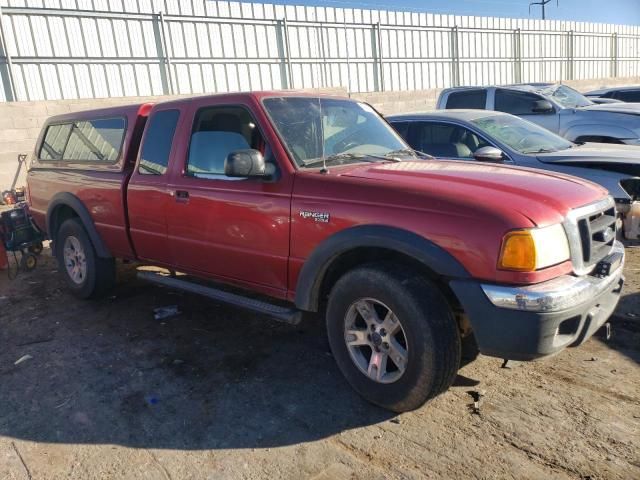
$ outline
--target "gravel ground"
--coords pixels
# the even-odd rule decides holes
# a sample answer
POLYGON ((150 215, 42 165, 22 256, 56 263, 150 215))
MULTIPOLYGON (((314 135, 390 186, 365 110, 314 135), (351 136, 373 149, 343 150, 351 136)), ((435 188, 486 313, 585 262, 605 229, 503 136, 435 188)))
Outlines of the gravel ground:
POLYGON ((331 357, 321 321, 311 321, 296 327, 280 324, 207 300, 135 281, 133 266, 121 266, 119 286, 110 299, 88 302, 73 299, 64 288, 46 249, 37 270, 12 281, 0 276, 0 479, 102 478, 163 479, 313 478, 317 479, 380 478, 640 479, 640 248, 628 248, 626 293, 612 321, 614 337, 608 342, 595 337, 582 346, 542 361, 501 368, 501 360, 482 357, 462 369, 453 388, 417 411, 396 416, 363 402, 346 384, 331 357), (164 320, 153 320, 153 307, 178 304, 181 314, 164 320), (478 412, 473 412, 473 392, 486 391, 478 412))

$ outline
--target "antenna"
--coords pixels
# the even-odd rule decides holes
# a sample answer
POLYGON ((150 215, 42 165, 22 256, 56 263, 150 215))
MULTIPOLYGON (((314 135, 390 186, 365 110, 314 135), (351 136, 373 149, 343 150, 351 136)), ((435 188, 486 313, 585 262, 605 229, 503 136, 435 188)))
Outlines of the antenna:
MULTIPOLYGON (((535 5, 539 5, 541 6, 542 14, 542 20, 546 19, 545 11, 545 7, 549 2, 550 4, 551 0, 539 0, 541 1, 533 2, 533 1, 529 3, 529 15, 531 15, 531 6, 535 5)), ((557 6, 559 6, 559 0, 557 0, 557 6)))
POLYGON ((326 166, 326 161, 324 145, 325 138, 324 137, 324 124, 322 114, 322 104, 321 99, 319 94, 317 98, 318 100, 319 117, 320 127, 320 131, 321 153, 323 166, 319 173, 328 173, 328 170, 326 166))

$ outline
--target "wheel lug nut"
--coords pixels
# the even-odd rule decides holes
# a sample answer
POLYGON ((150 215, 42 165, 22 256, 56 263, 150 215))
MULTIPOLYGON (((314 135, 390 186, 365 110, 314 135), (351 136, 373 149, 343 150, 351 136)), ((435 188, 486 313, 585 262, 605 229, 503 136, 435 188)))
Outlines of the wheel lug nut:
POLYGON ((380 335, 385 336, 386 336, 387 333, 385 329, 383 327, 380 331, 380 335))
POLYGON ((368 334, 367 337, 367 338, 370 342, 371 338, 371 335, 368 334))
POLYGON ((387 349, 389 348, 389 344, 386 342, 384 342, 383 345, 384 348, 387 349))

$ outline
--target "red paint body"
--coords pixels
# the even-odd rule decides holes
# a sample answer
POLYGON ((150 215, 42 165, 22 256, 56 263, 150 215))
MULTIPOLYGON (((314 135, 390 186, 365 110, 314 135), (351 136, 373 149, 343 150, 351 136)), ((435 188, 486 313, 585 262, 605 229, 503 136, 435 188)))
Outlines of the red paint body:
MULTIPOLYGON (((572 271, 570 262, 531 273, 500 271, 496 267, 503 234, 512 229, 542 226, 562 221, 569 210, 603 198, 607 191, 586 181, 557 174, 521 168, 452 161, 353 164, 331 168, 329 173, 320 173, 320 168, 298 169, 272 126, 260 100, 268 96, 305 96, 301 93, 266 92, 233 94, 191 98, 154 105, 139 105, 99 111, 104 116, 125 115, 128 123, 124 149, 118 163, 101 167, 33 160, 28 179, 31 211, 37 223, 43 228, 49 200, 58 192, 69 192, 78 197, 88 209, 107 248, 114 256, 141 260, 245 287, 277 298, 293 300, 301 268, 314 249, 332 234, 354 225, 382 225, 396 227, 423 236, 452 254, 474 278, 500 283, 533 284, 572 271), (188 146, 195 113, 201 106, 242 105, 250 110, 275 157, 280 173, 277 181, 267 182, 256 179, 240 181, 198 179, 184 175, 188 146), (180 110, 181 114, 174 139, 168 170, 163 176, 142 175, 134 168, 142 133, 140 126, 147 116, 168 108, 180 110), (299 216, 301 210, 330 213, 329 223, 319 223, 299 216), (188 201, 175 197, 176 190, 189 190, 188 201)), ((95 118, 97 112, 87 112, 85 116, 95 118)))

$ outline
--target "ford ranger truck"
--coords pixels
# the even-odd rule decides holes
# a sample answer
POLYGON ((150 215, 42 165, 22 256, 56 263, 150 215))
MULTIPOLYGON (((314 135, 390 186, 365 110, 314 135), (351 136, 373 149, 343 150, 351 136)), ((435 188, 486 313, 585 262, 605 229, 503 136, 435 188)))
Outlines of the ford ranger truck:
POLYGON ((500 165, 421 159, 369 105, 348 99, 291 92, 254 92, 181 99, 164 103, 136 105, 51 117, 43 127, 28 174, 29 205, 36 223, 46 231, 68 288, 80 299, 103 296, 116 282, 116 257, 162 267, 180 275, 140 272, 141 277, 156 284, 200 294, 295 325, 307 311, 325 315, 329 342, 338 367, 355 390, 372 403, 399 412, 414 409, 450 386, 460 368, 462 347, 504 359, 528 360, 551 355, 586 341, 609 318, 620 297, 625 249, 616 241, 614 203, 604 189, 586 181, 556 173, 500 165))

